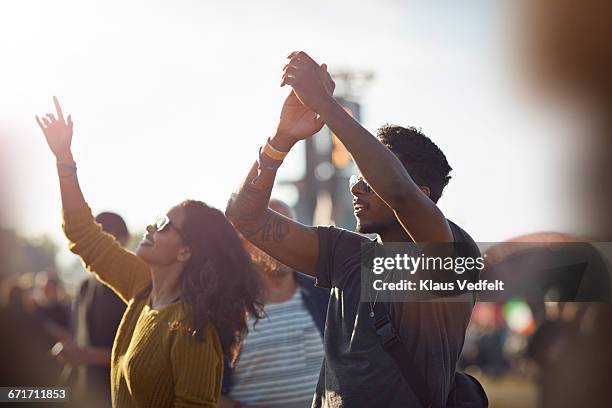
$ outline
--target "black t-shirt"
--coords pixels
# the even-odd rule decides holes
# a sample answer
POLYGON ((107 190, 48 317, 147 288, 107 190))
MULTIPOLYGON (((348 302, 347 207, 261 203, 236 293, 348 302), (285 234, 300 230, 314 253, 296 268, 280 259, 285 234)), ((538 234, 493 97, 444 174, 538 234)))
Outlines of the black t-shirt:
MULTIPOLYGON (((382 348, 373 326, 368 302, 360 302, 361 292, 361 247, 363 242, 372 242, 367 237, 345 230, 332 227, 318 227, 319 253, 317 268, 317 285, 331 290, 324 338, 325 356, 312 407, 420 407, 419 400, 405 381, 391 355, 382 348)), ((388 307, 394 327, 398 330, 402 343, 414 359, 406 363, 417 368, 430 387, 434 406, 444 406, 453 381, 456 364, 463 346, 465 333, 473 306, 471 302, 412 302, 408 303, 388 303, 388 307)), ((455 242, 468 243, 461 246, 462 256, 479 256, 479 250, 474 242, 465 231, 449 221, 455 242)))

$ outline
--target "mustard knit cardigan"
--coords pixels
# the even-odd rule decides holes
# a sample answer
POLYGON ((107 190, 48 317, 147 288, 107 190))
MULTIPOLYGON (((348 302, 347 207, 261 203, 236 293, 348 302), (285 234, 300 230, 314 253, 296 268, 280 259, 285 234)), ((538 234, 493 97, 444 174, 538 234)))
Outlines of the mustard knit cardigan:
POLYGON ((155 311, 150 307, 149 297, 151 276, 148 265, 133 253, 122 248, 113 237, 103 232, 95 221, 89 207, 63 211, 64 231, 70 242, 70 250, 80 256, 88 270, 95 273, 100 280, 116 292, 127 305, 126 311, 118 328, 112 352, 111 369, 111 391, 113 407, 216 407, 220 396, 223 371, 223 354, 216 329, 210 323, 205 329, 204 342, 197 340, 192 336, 181 303, 174 303, 155 311))

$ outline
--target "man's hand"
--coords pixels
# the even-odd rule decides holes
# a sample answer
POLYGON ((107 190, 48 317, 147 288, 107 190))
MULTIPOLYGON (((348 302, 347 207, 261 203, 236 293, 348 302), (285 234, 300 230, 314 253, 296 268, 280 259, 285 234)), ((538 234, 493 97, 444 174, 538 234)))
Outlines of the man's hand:
POLYGON ((297 51, 292 53, 287 57, 291 60, 284 68, 281 86, 288 85, 292 86, 293 90, 301 102, 315 112, 320 113, 326 103, 333 99, 333 92, 335 85, 328 72, 325 64, 319 65, 309 56, 305 52, 297 51))
MULTIPOLYGON (((294 90, 292 91, 285 100, 281 113, 280 120, 277 130, 277 136, 287 140, 289 146, 296 143, 297 141, 305 139, 317 133, 323 126, 324 122, 318 114, 307 106, 304 105, 294 90)), ((320 67, 315 63, 317 75, 320 75, 324 84, 325 91, 331 98, 335 85, 327 71, 327 66, 323 63, 320 67)), ((290 67, 291 63, 285 66, 282 87, 286 83, 285 78, 290 67)))
POLYGON ((47 113, 42 119, 36 115, 36 120, 43 133, 52 152, 56 157, 58 161, 72 161, 71 147, 71 143, 73 132, 73 124, 70 114, 65 121, 57 96, 52 98, 57 112, 57 117, 51 113, 47 113))
POLYGON ((300 140, 305 139, 315 134, 323 127, 324 123, 321 117, 316 113, 307 107, 299 100, 294 91, 291 91, 284 103, 281 112, 279 124, 277 128, 277 134, 286 139, 293 144, 300 140))

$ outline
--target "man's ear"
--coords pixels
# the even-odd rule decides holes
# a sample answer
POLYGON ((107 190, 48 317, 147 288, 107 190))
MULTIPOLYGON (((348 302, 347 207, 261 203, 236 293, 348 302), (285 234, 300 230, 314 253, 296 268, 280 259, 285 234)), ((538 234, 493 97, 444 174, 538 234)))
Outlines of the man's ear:
POLYGON ((429 197, 430 197, 431 192, 429 187, 425 186, 419 186, 420 189, 423 193, 429 197))
POLYGON ((179 250, 177 257, 177 259, 181 262, 186 262, 190 259, 191 255, 191 251, 189 247, 185 246, 179 250))

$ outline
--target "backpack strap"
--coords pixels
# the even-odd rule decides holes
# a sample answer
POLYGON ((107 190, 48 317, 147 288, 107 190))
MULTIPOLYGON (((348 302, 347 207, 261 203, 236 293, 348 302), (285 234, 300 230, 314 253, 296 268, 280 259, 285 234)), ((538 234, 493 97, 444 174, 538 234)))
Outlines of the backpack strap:
POLYGON ((420 371, 416 366, 412 357, 407 351, 402 343, 398 333, 393 325, 388 309, 384 303, 380 302, 373 305, 374 318, 374 328, 384 350, 391 355, 403 377, 419 400, 422 406, 426 408, 433 407, 430 389, 420 371))

